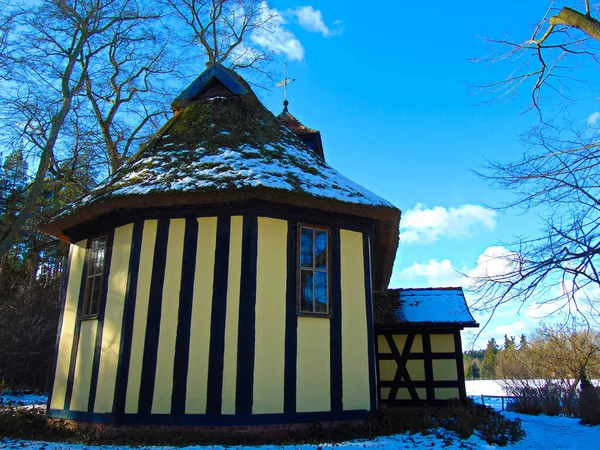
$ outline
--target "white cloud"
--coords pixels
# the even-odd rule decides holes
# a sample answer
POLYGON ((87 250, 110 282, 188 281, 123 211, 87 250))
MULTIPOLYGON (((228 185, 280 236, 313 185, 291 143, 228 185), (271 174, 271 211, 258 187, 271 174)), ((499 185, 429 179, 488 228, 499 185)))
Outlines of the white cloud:
POLYGON ((269 24, 266 28, 259 28, 251 37, 252 42, 277 54, 284 54, 290 60, 295 60, 300 61, 304 59, 304 48, 296 36, 291 32, 285 28, 286 22, 281 13, 274 9, 270 9, 265 5, 261 13, 271 17, 269 24))
MULTIPOLYGON (((482 278, 498 280, 505 280, 507 275, 514 272, 518 266, 520 258, 518 253, 509 250, 502 246, 491 246, 486 248, 477 260, 477 264, 473 269, 468 272, 467 277, 471 279, 480 279, 482 278)), ((466 281, 467 285, 470 282, 466 281)))
POLYGON ((526 314, 530 318, 543 320, 551 318, 553 322, 561 322, 568 319, 569 314, 577 317, 578 313, 582 313, 593 323, 598 324, 596 317, 598 317, 597 303, 600 296, 600 289, 596 284, 591 284, 573 289, 574 285, 573 280, 561 280, 555 287, 548 292, 548 301, 540 300, 532 303, 527 309, 526 314))
POLYGON ((419 203, 414 208, 407 211, 402 215, 400 239, 406 243, 426 243, 436 241, 442 237, 446 237, 454 239, 464 239, 472 236, 475 230, 482 227, 492 231, 495 227, 496 223, 495 219, 496 211, 477 205, 466 204, 456 208, 452 207, 448 209, 438 206, 430 209, 419 203))
POLYGON ((332 36, 337 34, 341 34, 343 30, 342 26, 343 22, 339 20, 334 21, 334 29, 329 28, 325 23, 321 10, 316 10, 311 6, 302 6, 304 7, 299 7, 292 11, 291 14, 295 15, 300 26, 306 30, 306 31, 319 33, 326 37, 332 36))
POLYGON ((594 112, 588 116, 587 121, 588 126, 592 127, 596 127, 597 125, 598 120, 600 119, 600 112, 594 112))
POLYGON ((436 259, 431 259, 426 263, 422 263, 414 262, 413 265, 402 270, 399 275, 399 279, 414 282, 407 284, 415 285, 412 287, 428 287, 433 286, 437 287, 444 286, 460 286, 462 275, 455 269, 450 260, 446 259, 439 261, 436 259))
POLYGON ((529 334, 532 330, 532 324, 521 320, 509 324, 496 326, 493 330, 493 334, 497 336, 503 336, 505 335, 509 337, 513 336, 516 337, 520 336, 522 334, 529 334))

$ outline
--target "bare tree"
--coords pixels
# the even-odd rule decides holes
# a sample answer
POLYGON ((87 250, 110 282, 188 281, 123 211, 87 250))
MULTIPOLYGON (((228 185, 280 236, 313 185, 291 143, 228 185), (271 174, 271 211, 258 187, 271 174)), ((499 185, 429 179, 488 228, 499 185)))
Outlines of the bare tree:
POLYGON ((3 1, 0 1, 0 79, 5 80, 8 78, 8 74, 12 65, 11 49, 13 32, 13 26, 19 11, 3 1))
POLYGON ((176 19, 185 25, 182 31, 185 40, 191 44, 199 45, 207 60, 207 64, 218 63, 229 67, 234 70, 249 70, 270 76, 267 66, 273 58, 272 53, 259 45, 253 38, 261 33, 270 33, 276 24, 277 13, 263 0, 164 0, 164 4, 176 19))
POLYGON ((12 49, 16 63, 13 70, 18 76, 13 76, 10 83, 3 84, 2 101, 0 106, 5 124, 4 135, 37 152, 39 162, 35 176, 29 187, 28 195, 23 207, 13 224, 0 239, 0 254, 6 252, 25 224, 41 191, 46 174, 54 159, 54 150, 76 97, 80 95, 85 85, 85 74, 93 57, 108 47, 110 42, 102 38, 120 24, 138 20, 138 11, 135 0, 47 0, 37 6, 21 11, 16 23, 15 41, 20 44, 12 49))
POLYGON ((491 56, 476 60, 498 63, 507 62, 510 68, 510 75, 503 79, 483 86, 486 90, 491 91, 495 100, 513 95, 521 88, 528 88, 532 106, 542 118, 542 111, 540 104, 542 90, 546 89, 556 96, 565 97, 565 89, 581 80, 575 74, 582 64, 590 63, 594 65, 600 64, 599 52, 600 34, 600 23, 594 16, 595 11, 591 9, 588 0, 582 2, 583 12, 567 6, 557 10, 554 6, 554 0, 551 0, 548 8, 540 21, 535 25, 530 37, 522 41, 488 39, 494 44, 499 46, 491 56))
POLYGON ((528 148, 521 159, 513 162, 491 161, 480 174, 495 187, 512 192, 515 198, 500 208, 527 212, 538 217, 541 226, 537 234, 520 236, 513 242, 504 244, 512 251, 498 257, 497 263, 507 269, 501 273, 479 275, 471 280, 471 288, 476 299, 475 308, 494 311, 501 305, 516 302, 526 308, 534 302, 547 304, 546 314, 561 311, 584 317, 592 325, 599 325, 600 286, 600 135, 597 129, 571 123, 564 117, 550 121, 542 118, 541 91, 552 93, 559 98, 565 97, 568 89, 579 82, 577 68, 583 62, 597 69, 600 64, 600 24, 595 18, 588 1, 584 1, 582 12, 568 6, 556 11, 553 1, 528 39, 519 43, 504 40, 494 41, 509 51, 493 58, 495 62, 509 61, 511 76, 486 86, 495 92, 495 99, 514 94, 522 87, 528 86, 532 109, 539 113, 540 122, 522 139, 528 148))
POLYGON ((92 58, 87 68, 82 61, 82 70, 85 80, 85 93, 93 116, 100 131, 104 144, 104 150, 108 160, 110 173, 116 171, 133 152, 136 143, 147 140, 158 128, 160 118, 167 117, 167 109, 173 94, 167 82, 167 78, 173 78, 178 62, 173 56, 169 38, 159 21, 162 13, 146 6, 138 9, 136 20, 118 23, 106 36, 106 47, 92 58))

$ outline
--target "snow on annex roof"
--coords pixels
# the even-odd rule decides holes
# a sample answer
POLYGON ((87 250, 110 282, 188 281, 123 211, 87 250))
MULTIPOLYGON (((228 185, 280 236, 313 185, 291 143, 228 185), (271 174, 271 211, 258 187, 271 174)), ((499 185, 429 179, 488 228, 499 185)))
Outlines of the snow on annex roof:
POLYGON ((437 288, 390 289, 375 296, 375 324, 382 327, 400 325, 446 325, 466 327, 474 327, 478 325, 469 311, 462 289, 458 287, 437 288))
POLYGON ((94 204, 101 203, 110 198, 183 192, 194 193, 213 191, 248 190, 259 187, 285 191, 297 194, 352 204, 395 209, 392 204, 342 175, 320 158, 263 106, 245 82, 235 74, 219 66, 210 78, 204 73, 172 103, 176 114, 153 138, 116 173, 98 186, 89 194, 56 215, 55 219, 94 204), (247 94, 232 92, 232 82, 245 84, 237 89, 247 88, 247 94), (218 83, 226 74, 229 78, 217 88, 210 86, 218 83))

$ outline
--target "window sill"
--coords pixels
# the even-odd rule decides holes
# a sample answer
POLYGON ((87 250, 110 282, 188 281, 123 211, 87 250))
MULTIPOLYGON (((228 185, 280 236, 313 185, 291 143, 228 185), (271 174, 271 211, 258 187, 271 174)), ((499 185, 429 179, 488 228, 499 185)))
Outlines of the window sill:
POLYGON ((96 315, 82 316, 80 318, 81 321, 96 320, 98 320, 99 316, 97 313, 96 315))
POLYGON ((318 318, 331 319, 332 315, 331 312, 325 313, 318 313, 304 312, 298 311, 297 314, 298 318, 299 317, 318 318))

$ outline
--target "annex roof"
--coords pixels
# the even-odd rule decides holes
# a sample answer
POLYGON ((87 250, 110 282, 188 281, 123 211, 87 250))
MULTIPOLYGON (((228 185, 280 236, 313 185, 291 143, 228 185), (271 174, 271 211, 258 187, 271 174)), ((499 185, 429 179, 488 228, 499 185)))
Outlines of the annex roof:
POLYGON ((478 325, 469 311, 462 288, 458 287, 443 287, 443 288, 399 289, 390 289, 375 296, 374 303, 375 325, 379 327, 392 327, 400 325, 430 325, 468 327, 477 327, 478 325))

